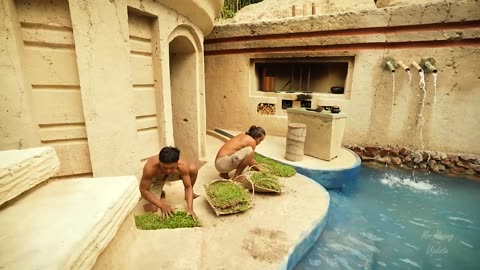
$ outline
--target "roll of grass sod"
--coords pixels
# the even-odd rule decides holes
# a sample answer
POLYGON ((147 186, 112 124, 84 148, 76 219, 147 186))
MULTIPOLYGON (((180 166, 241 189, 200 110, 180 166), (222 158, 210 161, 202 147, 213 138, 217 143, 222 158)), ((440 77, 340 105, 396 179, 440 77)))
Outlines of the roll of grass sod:
POLYGON ((296 174, 296 170, 291 166, 282 164, 274 160, 256 153, 255 154, 255 159, 257 163, 265 165, 269 168, 271 173, 277 176, 284 177, 290 177, 296 174))
POLYGON ((199 227, 201 226, 200 222, 187 215, 185 211, 176 211, 172 216, 167 218, 163 218, 158 215, 154 213, 146 213, 141 215, 135 216, 135 223, 137 228, 143 230, 173 229, 178 228, 186 228, 199 227))
POLYGON ((227 214, 231 214, 245 211, 249 209, 252 205, 251 198, 249 192, 245 188, 238 184, 232 181, 224 180, 216 180, 211 182, 208 186, 206 184, 204 187, 207 200, 216 213, 218 215, 227 214))
POLYGON ((279 193, 281 192, 281 188, 278 177, 274 175, 264 172, 254 172, 250 175, 250 179, 253 183, 255 187, 255 191, 262 192, 275 192, 279 193))

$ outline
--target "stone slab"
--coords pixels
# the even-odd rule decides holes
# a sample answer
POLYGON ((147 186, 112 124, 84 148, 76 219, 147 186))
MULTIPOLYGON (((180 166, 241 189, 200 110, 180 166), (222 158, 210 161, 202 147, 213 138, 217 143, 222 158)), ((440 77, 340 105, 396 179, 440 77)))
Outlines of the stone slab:
POLYGON ((54 181, 23 196, 19 200, 0 211, 0 269, 91 269, 98 256, 111 240, 127 215, 138 201, 139 195, 137 178, 132 176, 86 179, 75 179, 54 181))
POLYGON ((0 151, 0 205, 14 198, 29 189, 53 176, 59 170, 60 164, 55 150, 51 147, 36 147, 38 148, 33 148, 18 150, 12 150, 0 151))

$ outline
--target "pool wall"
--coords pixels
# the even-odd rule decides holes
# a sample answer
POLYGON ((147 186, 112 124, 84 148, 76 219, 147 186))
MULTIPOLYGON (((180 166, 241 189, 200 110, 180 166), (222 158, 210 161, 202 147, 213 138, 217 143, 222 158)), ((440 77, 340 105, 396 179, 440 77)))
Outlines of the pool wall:
MULTIPOLYGON (((321 218, 312 223, 310 228, 301 236, 303 238, 294 247, 290 248, 288 255, 282 263, 278 269, 284 270, 288 270, 293 269, 313 246, 316 242, 320 236, 324 229, 328 220, 329 211, 330 207, 330 196, 328 192, 322 187, 323 191, 328 199, 329 207, 326 214, 321 218)), ((306 180, 312 181, 318 184, 318 182, 305 176, 306 180)))

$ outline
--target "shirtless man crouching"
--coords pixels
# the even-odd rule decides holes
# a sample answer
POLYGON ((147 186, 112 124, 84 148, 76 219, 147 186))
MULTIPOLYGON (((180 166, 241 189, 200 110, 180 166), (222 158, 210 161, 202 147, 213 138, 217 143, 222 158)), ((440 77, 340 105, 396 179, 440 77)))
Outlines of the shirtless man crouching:
POLYGON ((254 158, 254 151, 257 145, 259 145, 265 138, 266 134, 264 128, 253 126, 245 133, 239 134, 225 143, 218 152, 215 161, 215 167, 220 172, 220 176, 226 179, 229 179, 229 172, 236 169, 233 177, 234 181, 238 175, 240 175, 247 166, 259 165, 254 158))
POLYGON ((180 152, 177 148, 171 147, 163 147, 158 156, 153 156, 149 158, 144 166, 140 186, 140 190, 141 196, 149 202, 143 206, 146 212, 155 212, 160 209, 163 217, 171 216, 174 213, 172 207, 163 200, 164 195, 163 188, 167 181, 171 181, 182 180, 184 186, 185 198, 187 205, 187 215, 196 218, 196 216, 193 210, 193 199, 199 196, 193 193, 193 187, 196 181, 198 169, 194 164, 190 164, 185 160, 180 157, 180 152), (157 198, 155 194, 150 190, 154 188, 161 192, 160 198, 157 198))

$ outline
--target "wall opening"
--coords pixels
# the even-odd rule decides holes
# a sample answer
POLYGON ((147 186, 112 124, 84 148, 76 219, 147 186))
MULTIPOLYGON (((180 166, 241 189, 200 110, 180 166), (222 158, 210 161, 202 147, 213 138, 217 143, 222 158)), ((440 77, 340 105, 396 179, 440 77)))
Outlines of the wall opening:
POLYGON ((254 66, 256 81, 253 91, 295 93, 331 93, 331 87, 347 87, 347 77, 349 70, 349 65, 353 62, 353 58, 348 58, 332 57, 330 58, 293 58, 271 59, 255 59, 252 61, 254 66))
POLYGON ((261 115, 275 115, 276 109, 275 104, 271 103, 259 103, 257 106, 257 113, 261 115))
POLYGON ((283 99, 282 102, 282 109, 286 109, 294 107, 293 106, 293 100, 287 100, 283 99))
POLYGON ((175 146, 179 148, 181 152, 181 156, 192 162, 199 159, 199 123, 198 114, 199 106, 197 96, 197 90, 196 83, 197 79, 196 72, 196 50, 190 39, 184 36, 177 36, 170 42, 169 46, 171 94, 173 134, 175 146))

